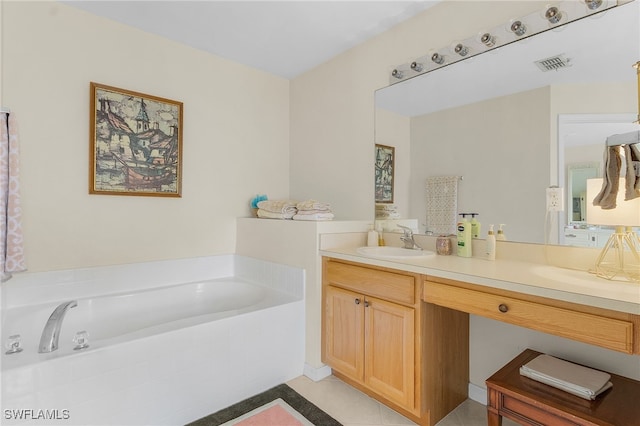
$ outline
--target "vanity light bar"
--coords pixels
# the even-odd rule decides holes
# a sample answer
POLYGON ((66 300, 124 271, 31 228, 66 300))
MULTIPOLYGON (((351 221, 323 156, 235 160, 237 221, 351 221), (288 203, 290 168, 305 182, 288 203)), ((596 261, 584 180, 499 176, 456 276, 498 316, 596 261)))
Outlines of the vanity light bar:
POLYGON ((588 16, 597 14, 632 0, 566 0, 547 5, 543 9, 520 18, 513 19, 504 25, 480 32, 476 35, 460 41, 455 41, 448 47, 433 50, 409 63, 399 65, 391 71, 389 82, 393 84, 446 66, 474 56, 555 28, 559 27, 588 16))

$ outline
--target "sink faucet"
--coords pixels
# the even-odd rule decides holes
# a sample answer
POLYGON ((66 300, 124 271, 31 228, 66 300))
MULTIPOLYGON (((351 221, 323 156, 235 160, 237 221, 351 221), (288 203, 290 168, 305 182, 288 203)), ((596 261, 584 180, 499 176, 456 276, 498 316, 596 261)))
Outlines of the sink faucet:
POLYGON ((47 353, 52 352, 58 349, 58 344, 59 336, 63 320, 67 311, 72 308, 77 306, 77 301, 73 300, 71 301, 65 302, 56 307, 46 323, 42 333, 38 351, 40 353, 47 353))
POLYGON ((397 225, 403 230, 404 234, 400 238, 403 243, 404 241, 404 248, 408 249, 419 250, 423 249, 415 242, 413 233, 411 228, 401 225, 397 225))

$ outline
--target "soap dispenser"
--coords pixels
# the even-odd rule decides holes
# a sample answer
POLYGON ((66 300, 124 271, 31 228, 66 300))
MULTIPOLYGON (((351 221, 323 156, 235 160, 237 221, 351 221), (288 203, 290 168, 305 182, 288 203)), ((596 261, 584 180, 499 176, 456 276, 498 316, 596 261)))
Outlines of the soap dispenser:
POLYGON ((378 238, 378 246, 385 246, 385 243, 383 235, 383 229, 382 224, 378 223, 376 227, 377 228, 378 238))
POLYGON ((471 230, 472 238, 480 238, 481 230, 481 226, 480 222, 475 217, 480 215, 477 213, 471 213, 472 218, 471 221, 471 230))
POLYGON ((486 240, 486 256, 488 260, 495 260, 496 250, 496 237, 494 233, 494 224, 490 224, 488 234, 486 240))
POLYGON ((500 224, 499 227, 498 232, 497 230, 496 240, 505 241, 506 241, 506 237, 503 230, 503 226, 505 226, 505 224, 500 224))
POLYGON ((457 255, 463 257, 472 257, 472 247, 471 226, 470 222, 466 219, 467 213, 461 213, 462 219, 457 225, 457 255))

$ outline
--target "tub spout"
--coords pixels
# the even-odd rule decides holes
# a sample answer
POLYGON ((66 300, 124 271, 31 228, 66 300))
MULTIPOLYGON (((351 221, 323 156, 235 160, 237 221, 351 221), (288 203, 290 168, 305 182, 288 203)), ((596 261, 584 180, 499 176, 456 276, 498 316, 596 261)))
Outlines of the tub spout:
POLYGON ((77 306, 77 301, 73 300, 71 301, 65 302, 57 306, 49 318, 43 330, 39 346, 38 353, 47 353, 52 352, 58 349, 58 344, 59 336, 63 320, 67 311, 72 308, 77 306))

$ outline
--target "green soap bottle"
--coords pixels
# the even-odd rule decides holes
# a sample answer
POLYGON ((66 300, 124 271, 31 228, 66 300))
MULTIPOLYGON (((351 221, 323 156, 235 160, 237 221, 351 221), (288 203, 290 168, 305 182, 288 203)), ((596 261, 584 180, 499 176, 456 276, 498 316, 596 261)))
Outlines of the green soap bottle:
POLYGON ((472 241, 471 226, 470 222, 466 219, 467 213, 461 213, 462 219, 461 221, 457 223, 457 255, 461 257, 472 257, 472 241))
POLYGON ((480 222, 475 217, 480 215, 477 213, 471 213, 472 218, 471 221, 471 230, 472 238, 480 238, 481 232, 481 226, 480 222))

